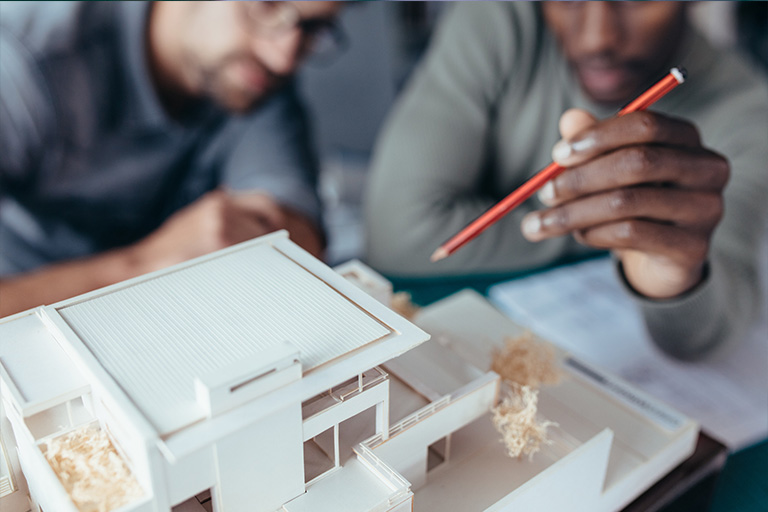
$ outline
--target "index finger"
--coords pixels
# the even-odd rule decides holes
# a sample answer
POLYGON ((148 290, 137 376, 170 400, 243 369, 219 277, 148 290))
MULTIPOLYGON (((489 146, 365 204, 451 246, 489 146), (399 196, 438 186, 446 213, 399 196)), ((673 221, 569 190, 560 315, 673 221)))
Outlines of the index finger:
POLYGON ((626 146, 652 144, 687 147, 691 148, 700 146, 700 139, 698 131, 692 124, 686 121, 647 111, 639 111, 599 122, 587 128, 568 140, 560 140, 553 148, 552 156, 554 161, 561 165, 568 167, 586 162, 599 155, 607 153, 626 146))

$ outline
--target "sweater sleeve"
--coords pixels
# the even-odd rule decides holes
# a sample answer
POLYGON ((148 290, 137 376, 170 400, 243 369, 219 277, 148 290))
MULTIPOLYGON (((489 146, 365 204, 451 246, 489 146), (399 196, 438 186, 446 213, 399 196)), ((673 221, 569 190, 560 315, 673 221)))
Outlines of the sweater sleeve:
POLYGON ((765 264, 763 249, 768 231, 768 105, 768 88, 763 76, 754 74, 736 55, 722 55, 699 69, 699 73, 691 77, 691 84, 702 85, 689 93, 690 104, 680 106, 680 115, 689 117, 700 130, 704 146, 724 155, 729 160, 731 175, 724 193, 725 213, 712 238, 709 257, 708 274, 703 283, 684 296, 672 300, 654 301, 634 294, 642 312, 650 335, 661 349, 676 357, 690 359, 702 356, 716 346, 728 346, 739 341, 761 312, 766 309, 765 284, 759 267, 765 264))
POLYGON ((42 157, 46 141, 50 136, 54 121, 54 111, 45 81, 29 51, 4 26, 0 29, 0 196, 6 193, 8 188, 14 183, 19 183, 28 180, 42 157))
POLYGON ((538 22, 534 6, 511 7, 497 2, 459 2, 444 18, 427 55, 389 118, 376 147, 366 199, 367 257, 369 263, 385 273, 403 276, 508 271, 516 253, 531 249, 520 233, 520 219, 530 208, 527 204, 504 218, 452 257, 430 264, 429 257, 437 247, 500 199, 487 190, 492 154, 487 148, 492 138, 494 108, 512 69, 520 62, 519 49, 530 46, 523 39, 534 33, 538 22))

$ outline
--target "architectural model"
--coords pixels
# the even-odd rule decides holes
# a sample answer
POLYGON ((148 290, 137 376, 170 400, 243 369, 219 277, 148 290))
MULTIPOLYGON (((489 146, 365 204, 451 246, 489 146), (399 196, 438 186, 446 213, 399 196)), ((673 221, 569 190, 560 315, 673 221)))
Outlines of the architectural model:
POLYGON ((65 512, 114 510, 121 512, 241 512, 343 512, 513 510, 616 510, 630 501, 692 452, 697 432, 695 423, 558 350, 555 356, 565 375, 558 384, 541 387, 540 414, 558 425, 552 432, 553 441, 530 460, 510 458, 491 422, 490 409, 499 401, 500 377, 490 370, 491 352, 522 331, 477 294, 466 291, 420 311, 412 323, 388 308, 392 287, 382 277, 356 261, 333 270, 292 243, 282 231, 158 272, 0 320, 0 432, 8 467, 0 476, 0 508, 5 512, 65 512), (75 497, 55 471, 84 436, 96 436, 115 469, 100 472, 120 477, 103 485, 137 484, 115 508, 75 497))

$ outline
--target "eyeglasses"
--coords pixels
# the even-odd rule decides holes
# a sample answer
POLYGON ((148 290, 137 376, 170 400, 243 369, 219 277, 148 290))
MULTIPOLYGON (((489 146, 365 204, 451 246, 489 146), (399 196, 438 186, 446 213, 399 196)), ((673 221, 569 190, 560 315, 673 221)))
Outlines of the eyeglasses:
POLYGON ((267 37, 277 37, 297 28, 301 31, 303 38, 303 51, 307 57, 313 61, 323 64, 329 63, 346 50, 349 43, 345 33, 335 21, 327 19, 303 19, 295 6, 291 2, 277 1, 248 1, 242 3, 246 8, 248 26, 252 33, 267 37))

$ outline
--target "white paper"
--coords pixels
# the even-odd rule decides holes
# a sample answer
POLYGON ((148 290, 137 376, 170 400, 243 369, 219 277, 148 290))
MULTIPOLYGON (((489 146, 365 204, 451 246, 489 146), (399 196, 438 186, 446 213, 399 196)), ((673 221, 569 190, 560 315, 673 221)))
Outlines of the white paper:
POLYGON ((765 316, 751 328, 747 337, 732 350, 719 352, 709 359, 694 363, 674 360, 660 352, 650 340, 637 307, 621 287, 610 259, 604 258, 555 269, 541 274, 496 285, 488 291, 491 301, 514 320, 587 362, 597 365, 619 376, 699 422, 704 430, 735 450, 768 436, 768 320, 765 316))

